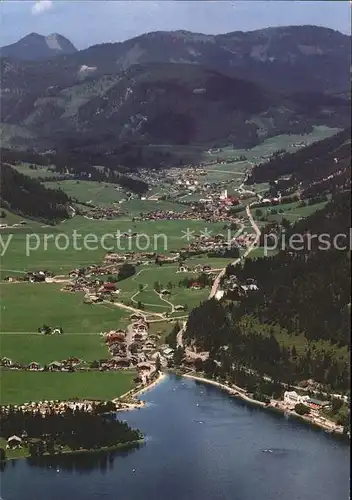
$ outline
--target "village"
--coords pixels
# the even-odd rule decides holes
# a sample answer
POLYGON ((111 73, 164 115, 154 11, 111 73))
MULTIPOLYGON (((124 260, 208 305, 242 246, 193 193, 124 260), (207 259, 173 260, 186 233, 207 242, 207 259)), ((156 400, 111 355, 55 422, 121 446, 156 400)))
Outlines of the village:
MULTIPOLYGON (((86 210, 73 213, 95 221, 118 221, 121 216, 128 214, 128 201, 156 201, 161 207, 143 212, 143 202, 130 218, 134 228, 119 234, 119 239, 128 243, 128 250, 108 251, 99 262, 77 266, 60 274, 41 268, 5 277, 5 281, 13 284, 27 282, 34 285, 59 284, 61 293, 82 295, 83 307, 115 307, 128 313, 128 320, 98 334, 106 349, 106 355, 88 360, 81 356, 58 357, 45 363, 38 358, 26 363, 20 362, 13 356, 1 357, 0 365, 10 371, 76 373, 83 372, 133 372, 134 390, 112 400, 116 411, 143 406, 135 397, 135 392, 147 387, 160 377, 161 370, 175 369, 175 359, 182 344, 171 345, 155 326, 160 322, 180 325, 181 331, 185 328, 189 301, 193 306, 206 298, 239 300, 261 290, 255 277, 241 281, 230 269, 258 245, 260 230, 253 220, 250 209, 263 206, 274 206, 283 203, 280 193, 275 197, 266 196, 265 189, 254 191, 243 188, 250 170, 248 165, 240 167, 235 181, 225 165, 245 160, 232 157, 221 161, 217 158, 202 164, 164 170, 139 171, 138 176, 149 184, 149 192, 143 196, 129 193, 127 197, 97 207, 93 201, 85 203, 86 210), (223 223, 215 230, 192 230, 192 237, 165 253, 151 249, 142 251, 133 250, 140 234, 135 223, 153 221, 184 221, 190 220, 210 223, 223 223), (152 274, 156 269, 165 270, 166 281, 158 279, 164 272, 156 273, 154 286, 143 279, 132 281, 149 269, 152 274), (212 165, 217 168, 222 165, 225 169, 211 170, 212 165), (197 297, 197 292, 204 293, 193 301, 192 294, 197 297), (158 305, 153 304, 153 297, 160 300, 158 305), (144 293, 144 299, 139 300, 138 293, 144 293), (129 273, 122 275, 121 271, 127 268, 129 273), (182 304, 176 297, 183 295, 182 304), (145 300, 146 292, 152 300, 145 300)), ((285 412, 295 412, 295 406, 299 403, 309 406, 309 419, 321 426, 327 425, 321 410, 328 408, 328 403, 286 391, 282 400, 271 400, 269 406, 285 412)), ((89 412, 95 402, 91 400, 79 400, 29 402, 16 406, 23 411, 46 413, 59 413, 78 406, 89 412)), ((186 348, 182 361, 182 373, 196 377, 199 363, 206 361, 208 353, 198 353, 186 348)), ((65 337, 65 324, 38 324, 38 334, 65 337)), ((250 401, 252 396, 239 388, 233 388, 232 393, 250 401)), ((16 439, 9 446, 21 445, 16 439)), ((331 429, 341 432, 339 427, 331 425, 331 429)), ((25 226, 25 220, 16 226, 25 226)))

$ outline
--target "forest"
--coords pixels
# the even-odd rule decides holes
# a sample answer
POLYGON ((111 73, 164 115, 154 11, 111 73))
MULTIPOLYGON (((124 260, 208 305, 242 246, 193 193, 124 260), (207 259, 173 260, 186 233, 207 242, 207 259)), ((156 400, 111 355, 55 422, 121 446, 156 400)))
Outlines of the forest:
POLYGON ((290 189, 296 189, 299 184, 304 198, 348 188, 350 184, 351 132, 350 128, 344 130, 333 136, 314 143, 295 152, 290 153, 283 150, 275 152, 267 162, 261 163, 254 167, 248 179, 247 184, 270 182, 270 193, 274 196, 280 191, 289 194, 290 189))
POLYGON ((48 173, 43 180, 48 181, 57 181, 58 177, 50 174, 50 172, 60 174, 60 180, 71 179, 113 183, 119 185, 123 188, 138 194, 144 194, 148 189, 148 184, 137 178, 126 175, 131 169, 124 167, 112 153, 107 155, 88 153, 83 153, 79 150, 50 151, 46 153, 38 153, 34 151, 26 151, 2 149, 2 162, 14 165, 19 165, 22 163, 30 163, 30 168, 35 169, 39 166, 44 166, 48 167, 48 173))
POLYGON ((322 210, 288 228, 288 234, 317 235, 309 246, 307 237, 301 251, 286 247, 275 256, 253 260, 248 259, 242 264, 227 267, 227 275, 234 275, 240 283, 253 278, 258 285, 258 291, 241 296, 230 293, 220 302, 213 299, 202 304, 191 312, 185 335, 188 343, 194 343, 202 349, 210 351, 212 360, 219 361, 231 371, 233 366, 245 367, 284 382, 294 382, 311 379, 333 389, 347 390, 349 386, 349 372, 347 350, 350 351, 350 274, 349 229, 350 193, 340 193, 322 210), (343 250, 319 245, 318 235, 328 234, 331 241, 339 234, 347 235, 347 248, 343 250), (303 334, 306 348, 300 350, 296 348, 303 334), (290 347, 282 338, 292 338, 290 347))
POLYGON ((7 164, 2 164, 0 182, 0 200, 1 208, 5 208, 22 216, 27 216, 48 223, 54 223, 69 217, 68 208, 69 198, 63 191, 45 188, 41 183, 20 173, 7 164))
POLYGON ((115 413, 103 413, 98 406, 94 405, 91 413, 79 408, 74 409, 68 408, 62 413, 51 413, 44 416, 39 412, 33 413, 26 412, 12 407, 8 410, 0 409, 0 420, 1 436, 7 439, 14 435, 22 438, 23 442, 28 445, 30 454, 34 456, 48 454, 53 454, 68 448, 72 450, 92 450, 115 446, 119 444, 134 442, 142 438, 141 433, 137 430, 132 429, 124 422, 117 420, 115 413))

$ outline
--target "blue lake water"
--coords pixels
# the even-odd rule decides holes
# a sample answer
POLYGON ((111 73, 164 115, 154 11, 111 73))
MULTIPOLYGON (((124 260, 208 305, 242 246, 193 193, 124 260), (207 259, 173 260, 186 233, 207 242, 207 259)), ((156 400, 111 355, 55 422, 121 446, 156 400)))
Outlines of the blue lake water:
POLYGON ((44 463, 34 464, 27 460, 10 461, 1 475, 1 496, 3 500, 90 500, 111 499, 134 500, 340 500, 349 499, 349 446, 325 433, 290 419, 245 404, 214 387, 176 376, 168 376, 164 381, 141 397, 149 404, 145 408, 131 412, 120 413, 118 417, 127 420, 129 424, 142 430, 147 436, 146 444, 137 449, 111 454, 89 454, 72 457, 46 459, 44 463))

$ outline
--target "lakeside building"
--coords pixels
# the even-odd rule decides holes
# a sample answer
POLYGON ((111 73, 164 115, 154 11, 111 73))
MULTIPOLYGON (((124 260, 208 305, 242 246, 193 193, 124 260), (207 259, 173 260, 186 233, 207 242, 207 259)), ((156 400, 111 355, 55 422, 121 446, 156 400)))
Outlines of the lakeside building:
POLYGON ((299 395, 296 391, 285 391, 284 394, 284 403, 290 406, 294 406, 299 403, 307 404, 307 401, 311 398, 307 395, 303 396, 299 395))

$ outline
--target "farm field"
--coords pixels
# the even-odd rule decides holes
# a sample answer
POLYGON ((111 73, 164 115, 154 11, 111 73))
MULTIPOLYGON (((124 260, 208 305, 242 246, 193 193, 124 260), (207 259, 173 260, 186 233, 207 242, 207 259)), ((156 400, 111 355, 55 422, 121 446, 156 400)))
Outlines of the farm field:
MULTIPOLYGON (((36 230, 40 228, 41 224, 38 222, 21 216, 13 213, 5 209, 1 209, 5 216, 0 218, 0 224, 5 224, 9 226, 14 224, 18 224, 23 221, 26 222, 26 225, 18 228, 10 229, 17 232, 28 231, 28 228, 34 229, 36 230)), ((5 228, 1 228, 1 234, 5 234, 9 231, 5 228)))
MULTIPOLYGON (((173 311, 170 303, 175 306, 179 305, 186 306, 190 309, 198 305, 209 293, 209 289, 197 290, 189 289, 179 286, 179 282, 187 277, 193 277, 196 279, 197 274, 191 273, 177 273, 178 265, 167 265, 159 266, 154 265, 142 267, 135 276, 119 282, 119 286, 121 290, 118 296, 119 301, 129 302, 132 301, 136 306, 139 300, 145 306, 145 310, 164 313, 173 311), (154 290, 154 285, 157 281, 160 285, 160 289, 170 289, 170 295, 165 296, 163 301, 154 290), (140 286, 144 289, 140 291, 140 286)), ((203 263, 208 261, 203 259, 203 263)))
POLYGON ((76 198, 80 201, 86 202, 91 201, 94 205, 101 206, 111 205, 113 202, 117 202, 125 198, 123 191, 121 191, 117 185, 106 183, 101 183, 94 181, 61 180, 56 182, 55 181, 45 182, 44 185, 50 189, 62 189, 69 197, 76 198))
POLYGON ((20 404, 31 401, 58 400, 68 400, 74 398, 101 400, 110 400, 120 396, 132 389, 134 384, 135 371, 103 372, 94 371, 86 372, 65 373, 49 372, 36 372, 9 370, 2 369, 1 374, 2 389, 0 395, 0 404, 20 404))
MULTIPOLYGON (((127 212, 132 216, 140 216, 141 213, 146 213, 158 210, 170 211, 177 212, 181 212, 186 211, 187 207, 179 203, 171 201, 163 201, 143 200, 135 198, 125 202, 121 205, 122 209, 127 212)), ((176 220, 172 222, 177 222, 176 220)))
POLYGON ((103 359, 108 356, 108 351, 102 337, 97 334, 64 335, 60 336, 52 335, 34 334, 22 332, 14 334, 1 334, 0 339, 0 345, 1 357, 6 357, 10 359, 14 362, 18 362, 22 364, 28 364, 34 361, 43 366, 54 361, 61 361, 73 356, 88 362, 95 360, 103 359))
POLYGON ((263 217, 269 221, 281 221, 284 217, 292 223, 296 222, 300 218, 304 218, 309 216, 315 212, 323 209, 328 202, 323 202, 317 203, 312 205, 300 206, 300 202, 294 202, 292 203, 278 205, 274 207, 269 208, 263 207, 257 208, 253 210, 255 216, 261 218, 263 217))
POLYGON ((33 283, 1 283, 1 332, 37 332, 39 327, 46 324, 53 328, 61 326, 66 336, 72 333, 98 333, 119 327, 119 321, 127 312, 108 304, 91 305, 83 304, 83 294, 77 293, 60 292, 61 284, 33 283))
MULTIPOLYGON (((214 257, 200 256, 196 256, 190 258, 186 260, 186 264, 190 267, 195 267, 193 266, 200 265, 209 266, 213 269, 220 269, 226 266, 234 260, 233 258, 214 257)), ((183 274, 179 274, 178 276, 183 276, 183 274)))
MULTIPOLYGON (((47 188, 54 189, 61 189, 69 196, 82 202, 90 202, 94 205, 101 207, 110 206, 114 203, 124 212, 128 213, 127 217, 122 215, 122 219, 129 219, 133 216, 139 216, 141 212, 145 213, 156 210, 172 210, 176 212, 184 211, 186 206, 170 201, 165 201, 149 200, 148 197, 152 196, 153 192, 161 194, 161 188, 157 188, 145 194, 146 199, 142 200, 138 198, 126 199, 126 193, 117 185, 108 183, 92 181, 62 180, 60 181, 52 181, 43 183, 47 188)), ((165 190, 163 194, 167 194, 165 190)))
POLYGON ((323 126, 315 126, 309 134, 300 135, 294 134, 286 134, 280 135, 270 138, 268 138, 260 144, 248 150, 244 149, 235 149, 231 146, 222 147, 220 151, 215 151, 210 154, 208 153, 204 153, 203 158, 204 161, 220 156, 223 158, 245 155, 248 161, 259 162, 261 156, 269 155, 280 149, 285 149, 293 152, 299 148, 293 145, 300 143, 307 145, 315 141, 323 139, 337 133, 340 129, 323 126))
MULTIPOLYGON (((300 207, 298 206, 294 208, 290 211, 284 211, 282 215, 291 222, 295 222, 301 218, 305 218, 309 216, 315 212, 324 208, 327 202, 322 202, 312 205, 308 205, 304 207, 300 207)), ((274 219, 275 215, 270 215, 268 220, 278 220, 274 219)))
MULTIPOLYGON (((133 239, 116 242, 116 231, 125 232, 130 231, 145 235, 140 238, 140 246, 142 251, 155 251, 167 254, 171 251, 180 249, 186 245, 185 233, 188 229, 197 233, 206 228, 203 221, 194 220, 152 221, 132 222, 128 220, 114 220, 104 221, 90 220, 83 217, 77 216, 54 227, 39 227, 32 236, 32 229, 19 228, 19 232, 4 236, 5 244, 7 237, 11 238, 8 249, 1 259, 2 278, 12 273, 23 272, 28 270, 45 269, 60 274, 64 274, 77 267, 101 262, 107 252, 103 247, 101 238, 106 234, 113 235, 105 240, 105 244, 112 250, 120 252, 126 252, 136 250, 136 245, 133 239), (91 250, 83 248, 83 237, 89 234, 94 234, 99 240, 87 245, 91 250), (73 243, 74 230, 78 236, 76 250, 73 243)), ((214 233, 220 232, 223 226, 221 222, 206 225, 214 233)))

